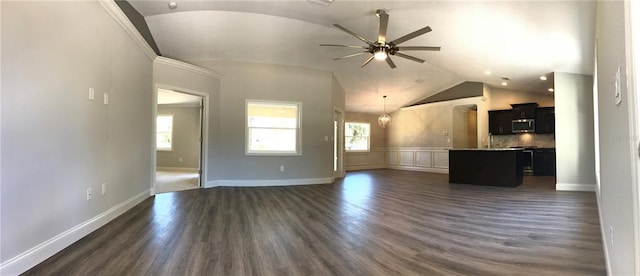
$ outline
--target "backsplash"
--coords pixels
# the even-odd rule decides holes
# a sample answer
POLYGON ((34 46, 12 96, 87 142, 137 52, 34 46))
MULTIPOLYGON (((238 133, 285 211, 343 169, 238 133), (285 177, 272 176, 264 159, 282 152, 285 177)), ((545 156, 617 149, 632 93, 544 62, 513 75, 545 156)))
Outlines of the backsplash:
POLYGON ((518 146, 524 146, 547 147, 555 147, 555 134, 543 134, 525 133, 520 134, 508 135, 495 135, 490 137, 490 148, 506 148, 518 146))

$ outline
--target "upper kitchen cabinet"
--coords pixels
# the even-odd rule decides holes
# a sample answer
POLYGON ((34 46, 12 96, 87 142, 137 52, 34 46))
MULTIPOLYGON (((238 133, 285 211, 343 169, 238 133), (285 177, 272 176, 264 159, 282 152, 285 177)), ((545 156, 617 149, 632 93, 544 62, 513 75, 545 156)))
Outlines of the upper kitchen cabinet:
POLYGON ((488 112, 489 118, 489 133, 492 135, 508 135, 512 134, 512 110, 495 110, 488 112))
POLYGON ((529 119, 534 119, 535 117, 536 111, 538 104, 536 103, 525 103, 523 104, 512 104, 512 120, 529 119))
POLYGON ((546 133, 555 133, 555 111, 554 107, 544 107, 537 109, 535 118, 536 124, 535 133, 543 134, 546 133))

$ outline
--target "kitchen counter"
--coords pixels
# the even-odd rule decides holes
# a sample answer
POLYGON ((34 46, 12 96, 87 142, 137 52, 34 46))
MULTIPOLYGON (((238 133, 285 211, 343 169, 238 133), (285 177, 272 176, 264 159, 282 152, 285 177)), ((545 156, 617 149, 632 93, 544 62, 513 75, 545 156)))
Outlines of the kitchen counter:
POLYGON ((449 183, 455 183, 492 186, 516 187, 522 184, 523 176, 523 162, 522 158, 518 158, 523 151, 523 148, 499 148, 495 149, 449 149, 449 183))

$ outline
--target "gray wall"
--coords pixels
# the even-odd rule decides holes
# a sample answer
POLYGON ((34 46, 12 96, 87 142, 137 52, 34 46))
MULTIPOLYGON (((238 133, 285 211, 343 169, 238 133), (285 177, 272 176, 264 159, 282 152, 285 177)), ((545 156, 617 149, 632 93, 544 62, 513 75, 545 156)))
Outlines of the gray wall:
POLYGON ((634 219, 639 218, 634 215, 632 168, 631 158, 633 150, 630 143, 636 143, 630 134, 628 101, 632 100, 627 89, 626 69, 628 65, 625 56, 625 22, 624 3, 620 1, 599 1, 597 8, 597 74, 598 92, 597 105, 599 116, 598 122, 599 126, 600 162, 600 181, 599 202, 604 241, 604 245, 610 264, 609 275, 636 275, 640 272, 634 270, 635 255, 639 253, 634 251, 634 219), (618 65, 621 71, 622 102, 618 107, 614 102, 614 78, 618 65))
POLYGON ((172 151, 157 151, 156 162, 157 167, 186 168, 199 168, 200 144, 200 106, 182 106, 158 105, 157 115, 173 115, 173 126, 172 151))
POLYGON ((1 207, 0 220, 1 242, 0 261, 4 262, 96 216, 125 201, 148 191, 151 185, 150 172, 152 168, 150 149, 152 134, 152 61, 98 2, 13 2, 1 1, 2 63, 2 127, 1 136, 2 150, 1 207), (108 194, 100 195, 101 182, 108 182, 108 194), (88 100, 89 87, 95 88, 96 101, 88 100), (92 201, 86 201, 86 188, 92 188, 94 192, 92 201), (102 98, 103 93, 110 93, 110 105, 103 105, 102 98))
POLYGON ((218 143, 220 135, 219 129, 220 119, 218 113, 220 102, 220 80, 219 78, 191 71, 181 67, 156 60, 153 65, 153 81, 156 86, 170 87, 170 89, 183 92, 199 92, 208 95, 208 100, 207 104, 209 109, 208 120, 208 131, 206 144, 207 146, 207 161, 206 168, 203 163, 203 169, 208 181, 215 177, 216 162, 219 148, 218 143))
POLYGON ((556 169, 557 189, 573 189, 568 186, 582 187, 578 189, 595 189, 595 159, 593 121, 593 78, 589 76, 556 72, 554 80, 555 93, 556 143, 556 169))
POLYGON ((331 73, 294 67, 251 63, 227 62, 202 62, 196 64, 224 73, 221 85, 220 107, 216 114, 220 119, 219 156, 209 164, 214 164, 215 178, 219 180, 255 180, 329 178, 333 177, 333 143, 329 138, 333 136, 333 78, 331 73), (245 130, 246 126, 245 99, 302 102, 302 156, 245 156, 245 130), (285 166, 285 171, 280 173, 279 166, 285 166))

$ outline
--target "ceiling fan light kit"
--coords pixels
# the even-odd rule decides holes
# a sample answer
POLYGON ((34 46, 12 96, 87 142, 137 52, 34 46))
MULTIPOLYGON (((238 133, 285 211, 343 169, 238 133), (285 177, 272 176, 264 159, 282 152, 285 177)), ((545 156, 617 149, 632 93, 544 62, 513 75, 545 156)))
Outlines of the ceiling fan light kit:
POLYGON ((378 60, 384 60, 388 57, 387 52, 384 48, 379 48, 379 49, 375 51, 374 56, 375 59, 378 60))
POLYGON ((374 59, 379 60, 385 60, 390 68, 394 69, 396 66, 391 57, 392 55, 397 56, 423 64, 425 60, 399 52, 402 51, 440 51, 440 47, 426 46, 413 46, 399 47, 400 44, 433 30, 428 26, 415 31, 387 43, 386 35, 388 24, 389 16, 385 10, 378 9, 375 14, 379 19, 379 29, 377 42, 371 41, 338 24, 334 24, 335 27, 345 32, 367 44, 367 46, 354 46, 334 44, 320 44, 320 46, 327 46, 365 49, 365 51, 354 53, 333 59, 338 60, 366 54, 372 55, 363 63, 361 67, 365 66, 374 59))

